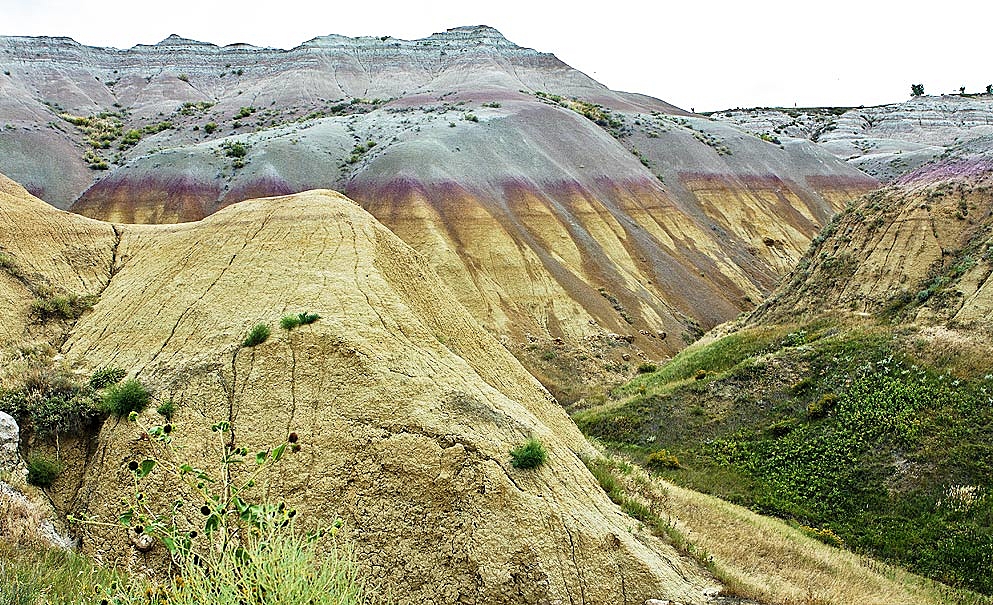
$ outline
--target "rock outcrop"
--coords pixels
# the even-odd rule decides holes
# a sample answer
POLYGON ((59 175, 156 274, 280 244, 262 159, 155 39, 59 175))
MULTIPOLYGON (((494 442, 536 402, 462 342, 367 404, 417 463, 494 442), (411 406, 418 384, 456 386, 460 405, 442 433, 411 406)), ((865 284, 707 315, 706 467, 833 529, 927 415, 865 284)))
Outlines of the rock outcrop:
POLYGON ((928 325, 937 323, 962 328, 974 335, 993 333, 990 313, 993 309, 993 291, 990 287, 993 214, 993 156, 987 151, 965 155, 920 168, 888 188, 866 195, 840 215, 826 229, 773 296, 751 315, 754 321, 782 322, 834 311, 886 316, 928 325))
POLYGON ((20 433, 18 425, 13 417, 6 413, 0 411, 0 471, 11 471, 20 463, 19 448, 19 441, 20 433))
MULTIPOLYGON (((64 284, 75 270, 78 293, 100 295, 92 309, 64 327, 62 355, 83 368, 119 366, 151 387, 158 401, 173 400, 176 442, 197 463, 209 458, 212 422, 231 421, 230 441, 255 451, 297 433, 301 450, 281 460, 278 474, 265 478, 269 492, 297 509, 302 529, 315 528, 341 516, 364 569, 400 602, 415 603, 638 603, 658 597, 705 603, 702 590, 714 581, 670 546, 643 531, 611 503, 577 456, 597 454, 543 388, 450 295, 444 283, 418 254, 351 201, 329 190, 233 204, 199 222, 162 226, 110 225, 59 212, 1 180, 0 242, 23 276, 0 283, 0 294, 17 299, 39 281, 64 284), (547 465, 533 471, 512 468, 508 451, 531 437, 540 438, 550 453, 547 465), (277 328, 282 315, 304 311, 319 313, 320 321, 288 331, 277 328), (273 336, 250 349, 240 345, 246 332, 258 322, 272 326, 273 336), (48 234, 24 228, 44 224, 48 234), (56 259, 52 248, 67 251, 56 259)), ((63 455, 72 460, 51 489, 62 511, 114 520, 133 479, 126 465, 149 454, 151 445, 137 425, 110 417, 90 444, 63 444, 63 455)), ((146 556, 133 550, 123 530, 88 525, 83 536, 83 549, 141 565, 146 556)), ((176 494, 164 483, 147 494, 152 505, 167 506, 176 494)), ((21 338, 39 329, 16 311, 4 319, 20 319, 21 338)), ((140 415, 143 423, 162 422, 151 408, 140 415)), ((19 337, 8 327, 6 341, 19 337)))
POLYGON ((882 182, 891 183, 926 164, 939 160, 949 152, 968 142, 993 136, 993 95, 970 94, 914 97, 906 102, 873 107, 793 109, 775 108, 738 109, 713 113, 712 117, 770 139, 802 138, 816 142, 819 146, 882 182))

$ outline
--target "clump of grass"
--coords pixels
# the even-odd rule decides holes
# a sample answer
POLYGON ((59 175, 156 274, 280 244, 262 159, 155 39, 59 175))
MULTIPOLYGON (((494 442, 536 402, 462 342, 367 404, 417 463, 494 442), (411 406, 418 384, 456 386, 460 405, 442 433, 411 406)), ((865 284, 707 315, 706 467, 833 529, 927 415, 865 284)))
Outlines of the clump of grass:
POLYGON ((645 465, 652 468, 664 470, 668 470, 681 468, 678 457, 665 449, 661 449, 649 454, 645 459, 645 465))
POLYGON ((320 319, 320 315, 314 313, 302 312, 300 313, 287 315, 281 318, 280 325, 282 329, 289 331, 301 325, 308 325, 313 323, 320 319))
POLYGON ((171 421, 176 409, 176 404, 171 398, 164 401, 157 407, 156 412, 168 421, 171 421))
POLYGON ((537 468, 546 463, 548 455, 546 450, 541 442, 535 438, 531 438, 524 444, 510 451, 512 467, 523 469, 530 469, 537 468))
POLYGON ((252 328, 242 342, 243 347, 249 348, 257 346, 265 342, 271 336, 271 330, 268 325, 260 323, 252 327, 252 328))
POLYGON ((644 374, 656 372, 658 369, 658 365, 651 363, 648 362, 639 364, 637 370, 639 374, 644 374))
POLYGON ((132 379, 120 384, 112 385, 103 396, 101 407, 104 411, 120 418, 127 416, 132 412, 140 412, 146 408, 151 398, 150 392, 136 379, 132 379))
POLYGON ((94 296, 78 296, 74 294, 69 294, 64 296, 50 295, 43 296, 32 303, 30 312, 38 321, 43 323, 53 320, 76 320, 86 311, 92 308, 98 298, 94 296))
POLYGON ((0 539, 0 603, 15 605, 77 605, 83 603, 100 603, 99 599, 94 599, 94 587, 126 586, 128 582, 119 572, 101 566, 93 560, 73 551, 45 547, 35 543, 21 544, 0 539))
POLYGON ((44 488, 49 487, 63 470, 62 464, 43 455, 39 454, 34 454, 27 459, 27 480, 29 484, 44 488))
POLYGON ((242 547, 225 549, 219 554, 208 555, 207 564, 194 564, 194 557, 188 557, 181 566, 181 575, 160 591, 169 605, 199 605, 205 603, 278 603, 288 605, 358 605, 368 601, 368 592, 364 586, 353 553, 346 543, 339 544, 331 553, 318 555, 313 542, 287 532, 264 537, 249 533, 242 547), (245 593, 260 595, 255 598, 244 599, 245 593))
POLYGON ((118 383, 126 376, 127 372, 123 369, 115 367, 106 367, 94 371, 90 378, 89 383, 93 389, 102 389, 118 383))

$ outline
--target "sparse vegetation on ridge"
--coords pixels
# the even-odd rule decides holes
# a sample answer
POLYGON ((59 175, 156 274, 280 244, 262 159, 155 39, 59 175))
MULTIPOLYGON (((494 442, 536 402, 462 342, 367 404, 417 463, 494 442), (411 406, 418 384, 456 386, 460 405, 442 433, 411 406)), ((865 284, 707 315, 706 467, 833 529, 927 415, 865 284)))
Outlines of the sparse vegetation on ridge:
POLYGON ((313 323, 320 319, 320 315, 304 311, 298 314, 294 314, 283 316, 280 321, 281 328, 288 331, 292 330, 302 325, 308 325, 313 323))

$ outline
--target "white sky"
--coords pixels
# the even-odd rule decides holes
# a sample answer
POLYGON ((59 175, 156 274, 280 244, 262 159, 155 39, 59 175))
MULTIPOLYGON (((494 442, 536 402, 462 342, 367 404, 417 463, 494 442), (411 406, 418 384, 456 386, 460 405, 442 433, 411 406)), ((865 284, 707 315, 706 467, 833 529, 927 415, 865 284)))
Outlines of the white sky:
POLYGON ((242 42, 288 49, 318 35, 386 35, 413 40, 459 25, 491 25, 517 44, 556 54, 560 59, 614 89, 649 94, 687 109, 700 111, 757 106, 873 105, 908 99, 911 83, 923 83, 928 94, 957 91, 980 92, 993 81, 993 66, 989 60, 990 16, 981 0, 914 1, 834 0, 823 2, 768 0, 653 2, 502 0, 445 0, 440 2, 380 0, 270 0, 264 3, 245 0, 101 0, 94 2, 54 0, 0 0, 0 35, 40 35, 69 36, 84 44, 125 48, 138 44, 153 44, 172 34, 219 44, 242 42))

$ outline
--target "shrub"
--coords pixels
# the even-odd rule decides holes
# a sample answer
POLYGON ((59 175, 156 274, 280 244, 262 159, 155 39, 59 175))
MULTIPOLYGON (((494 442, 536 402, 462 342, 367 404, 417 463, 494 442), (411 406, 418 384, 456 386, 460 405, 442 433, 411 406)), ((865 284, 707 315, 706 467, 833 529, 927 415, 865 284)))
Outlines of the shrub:
POLYGON ((50 486, 61 472, 63 468, 61 464, 42 455, 38 454, 29 457, 27 461, 27 480, 29 484, 44 488, 50 486))
POLYGON ((31 304, 31 312, 39 322, 46 322, 52 320, 72 320, 77 319, 86 311, 92 308, 97 300, 95 296, 78 296, 74 294, 69 294, 64 296, 50 295, 43 296, 31 304))
POLYGON ((826 393, 817 400, 810 403, 806 409, 808 417, 812 419, 817 419, 825 417, 832 408, 836 405, 838 398, 834 393, 826 393))
POLYGON ((168 399, 160 404, 157 408, 156 411, 160 416, 164 417, 167 421, 171 421, 173 416, 175 412, 176 406, 172 399, 168 399))
POLYGON ((204 130, 206 134, 210 134, 214 132, 218 127, 218 125, 214 122, 208 122, 208 123, 204 125, 204 130))
POLYGON ((106 367, 94 371, 90 378, 89 383, 93 389, 102 389, 118 383, 127 375, 124 369, 113 367, 106 367))
POLYGON ((524 444, 510 451, 512 467, 524 469, 532 469, 542 466, 547 460, 547 453, 541 442, 535 438, 531 438, 524 444))
POLYGON ((694 379, 698 381, 705 379, 707 376, 707 371, 702 369, 697 369, 694 375, 694 379))
POLYGON ((250 348, 264 343, 271 336, 271 331, 268 325, 260 323, 254 326, 242 342, 242 346, 250 348))
POLYGON ((661 449, 651 453, 645 458, 645 465, 650 468, 661 470, 677 469, 681 467, 678 457, 672 454, 665 449, 661 449))
POLYGON ((242 158, 246 156, 248 152, 249 146, 241 142, 225 142, 222 146, 227 157, 238 158, 242 158))
POLYGON ((637 370, 639 374, 643 374, 656 372, 658 369, 657 365, 650 363, 641 363, 637 370))
POLYGON ((112 414, 119 418, 127 416, 132 412, 140 412, 146 408, 151 398, 149 391, 135 378, 122 383, 111 386, 104 395, 101 406, 104 411, 112 414))
POLYGON ((287 315, 281 318, 280 323, 281 328, 289 331, 301 325, 309 325, 321 318, 317 313, 302 312, 294 315, 287 315))

